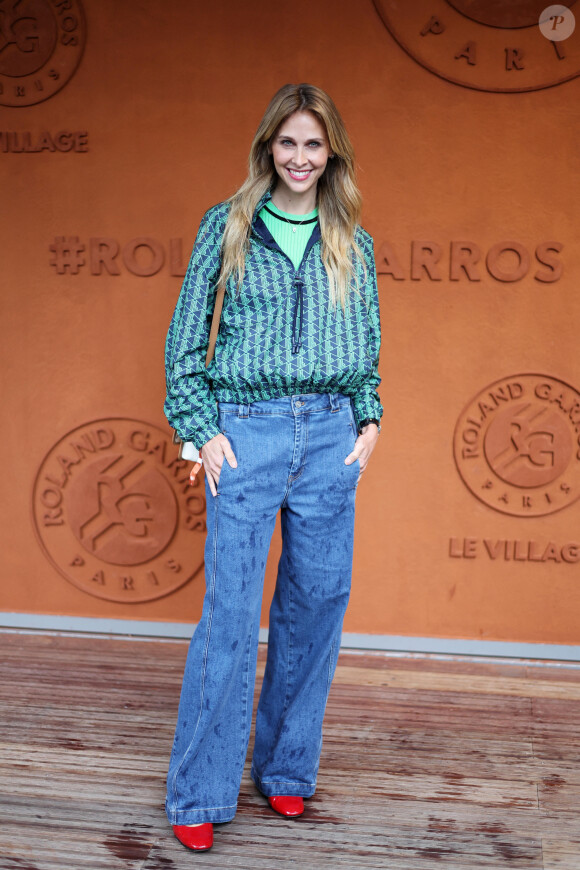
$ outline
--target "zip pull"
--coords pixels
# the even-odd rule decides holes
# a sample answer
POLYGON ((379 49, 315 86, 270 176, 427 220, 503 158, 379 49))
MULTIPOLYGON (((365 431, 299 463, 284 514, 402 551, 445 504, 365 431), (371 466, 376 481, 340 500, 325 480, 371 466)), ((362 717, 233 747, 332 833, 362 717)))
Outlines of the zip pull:
POLYGON ((303 282, 298 278, 295 282, 296 298, 294 309, 293 322, 293 338, 292 353, 295 354, 299 352, 301 345, 301 339, 303 320, 303 282))

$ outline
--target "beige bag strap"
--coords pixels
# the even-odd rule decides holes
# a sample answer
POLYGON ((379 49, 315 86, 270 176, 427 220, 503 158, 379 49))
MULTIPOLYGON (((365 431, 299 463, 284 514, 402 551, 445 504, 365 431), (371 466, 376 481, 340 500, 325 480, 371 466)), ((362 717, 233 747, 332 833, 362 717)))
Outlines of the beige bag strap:
POLYGON ((225 287, 221 286, 217 291, 214 309, 208 342, 208 346, 205 363, 207 369, 213 358, 221 316, 225 292, 225 287))

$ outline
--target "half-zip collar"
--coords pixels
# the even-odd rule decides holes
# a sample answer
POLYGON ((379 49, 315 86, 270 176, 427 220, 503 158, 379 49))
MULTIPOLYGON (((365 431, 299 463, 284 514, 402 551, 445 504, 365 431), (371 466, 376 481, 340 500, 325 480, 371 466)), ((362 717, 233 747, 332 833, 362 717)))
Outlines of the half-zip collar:
POLYGON ((304 317, 304 283, 302 279, 303 266, 308 255, 313 246, 321 237, 320 226, 318 220, 314 227, 308 241, 299 267, 295 269, 294 264, 276 242, 266 225, 258 215, 263 206, 271 199, 271 191, 268 191, 260 200, 254 213, 253 222, 253 230, 269 249, 278 251, 290 262, 294 271, 293 288, 295 299, 293 314, 292 349, 293 354, 298 353, 302 345, 302 333, 304 317))

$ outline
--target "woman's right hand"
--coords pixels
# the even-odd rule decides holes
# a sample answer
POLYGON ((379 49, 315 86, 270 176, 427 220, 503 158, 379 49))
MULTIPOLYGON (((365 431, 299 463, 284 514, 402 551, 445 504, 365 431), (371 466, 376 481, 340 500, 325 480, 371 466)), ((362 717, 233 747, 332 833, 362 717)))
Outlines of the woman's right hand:
POLYGON ((228 461, 229 465, 233 468, 237 467, 237 461, 229 441, 226 436, 220 433, 208 441, 201 449, 201 453, 208 483, 213 496, 217 496, 217 487, 224 459, 228 461))

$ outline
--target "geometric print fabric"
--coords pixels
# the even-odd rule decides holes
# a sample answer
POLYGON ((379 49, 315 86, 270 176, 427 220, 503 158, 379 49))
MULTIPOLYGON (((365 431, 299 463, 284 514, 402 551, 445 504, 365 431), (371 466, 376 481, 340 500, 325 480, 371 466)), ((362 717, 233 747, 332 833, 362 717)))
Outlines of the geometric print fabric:
POLYGON ((361 261, 353 257, 358 292, 350 292, 345 308, 331 308, 327 276, 321 258, 320 227, 316 223, 298 269, 280 248, 257 213, 271 198, 269 191, 262 198, 255 211, 243 283, 239 292, 234 277, 228 281, 213 360, 206 370, 205 359, 220 267, 220 248, 230 204, 223 202, 209 209, 203 216, 166 340, 165 359, 167 394, 164 408, 168 421, 184 441, 193 441, 198 449, 219 432, 216 401, 248 402, 304 393, 342 393, 352 397, 357 424, 367 417, 380 419, 383 410, 376 390, 381 380, 377 371, 380 346, 380 320, 376 273, 372 237, 359 226, 354 237, 363 254, 366 267, 366 281, 361 261))

